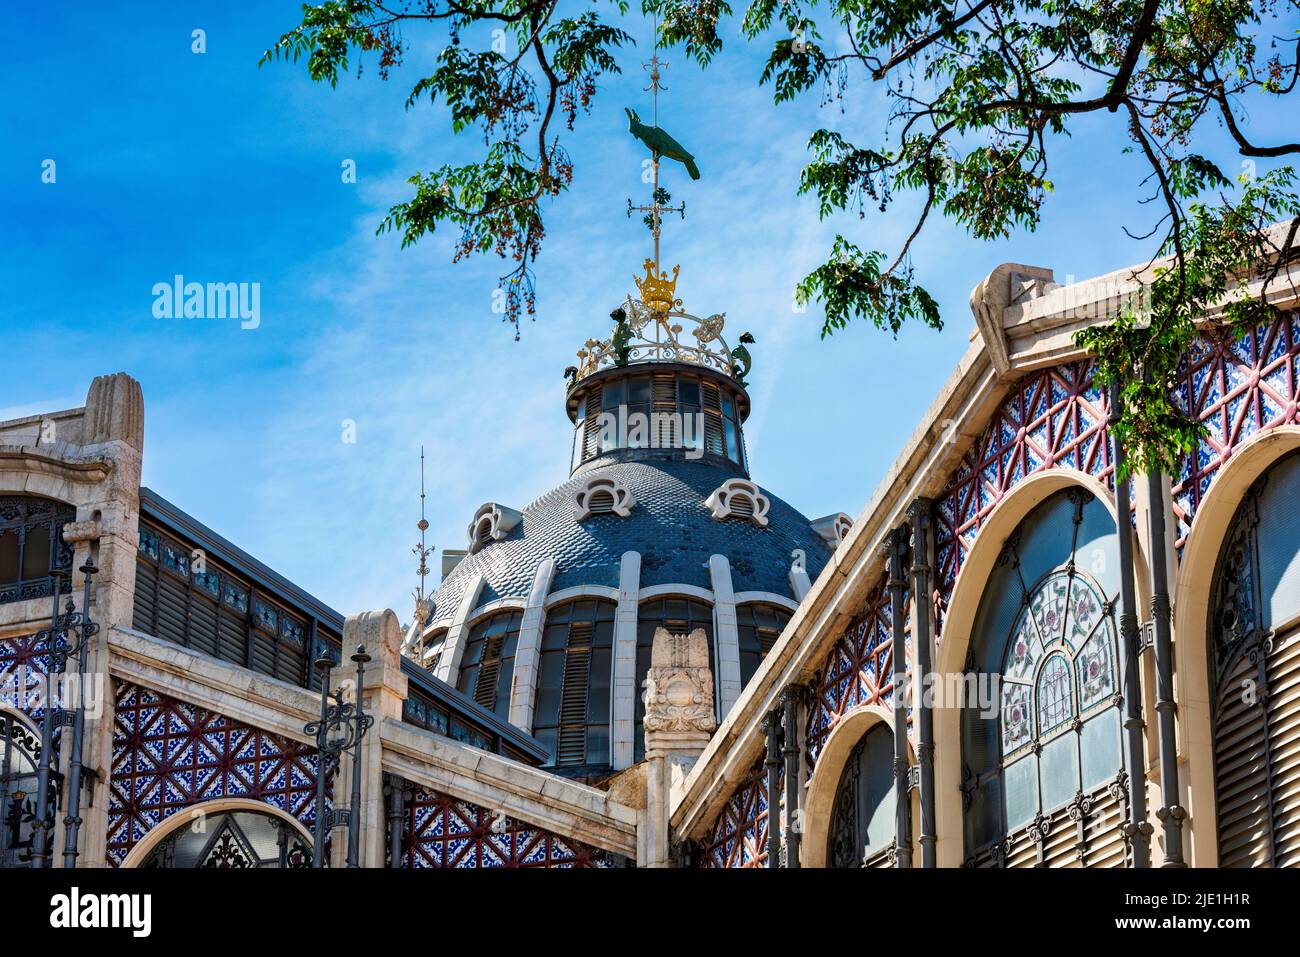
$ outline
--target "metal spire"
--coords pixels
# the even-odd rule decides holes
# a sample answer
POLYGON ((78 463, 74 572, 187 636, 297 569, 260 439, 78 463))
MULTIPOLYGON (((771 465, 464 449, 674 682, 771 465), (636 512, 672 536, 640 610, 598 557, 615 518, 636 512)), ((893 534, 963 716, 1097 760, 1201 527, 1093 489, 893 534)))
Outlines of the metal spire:
POLYGON ((420 532, 420 544, 412 549, 419 560, 418 570, 419 578, 419 587, 415 594, 417 604, 424 601, 425 595, 425 587, 428 570, 427 560, 433 549, 426 547, 425 535, 429 526, 425 513, 426 490, 425 485, 425 454, 421 445, 420 458, 420 519, 416 526, 420 532))
MULTIPOLYGON (((675 206, 667 205, 668 195, 660 191, 659 178, 660 156, 652 152, 652 169, 653 173, 651 203, 647 205, 634 206, 630 198, 627 202, 627 214, 629 219, 634 211, 649 214, 653 239, 653 260, 656 276, 660 270, 660 245, 662 213, 679 213, 684 220, 685 202, 675 206)), ((658 96, 661 89, 668 89, 661 83, 663 72, 670 64, 658 58, 658 22, 656 13, 652 18, 653 51, 650 60, 642 64, 643 68, 649 71, 650 83, 643 91, 652 93, 652 125, 658 127, 658 96)))

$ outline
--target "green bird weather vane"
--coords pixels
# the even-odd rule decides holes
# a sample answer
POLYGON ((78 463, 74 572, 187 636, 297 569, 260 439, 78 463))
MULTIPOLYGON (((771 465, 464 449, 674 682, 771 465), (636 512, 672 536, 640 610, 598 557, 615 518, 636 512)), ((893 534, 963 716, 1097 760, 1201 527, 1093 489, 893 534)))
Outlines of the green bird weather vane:
POLYGON ((671 196, 660 187, 660 159, 665 158, 682 163, 692 180, 699 180, 700 173, 693 156, 674 138, 658 126, 657 104, 659 90, 666 89, 662 84, 662 71, 669 65, 657 56, 657 17, 653 23, 655 47, 649 62, 643 64, 643 68, 649 70, 650 84, 644 89, 652 95, 652 126, 642 123, 636 111, 625 107, 631 134, 651 151, 652 189, 650 205, 635 206, 630 198, 627 202, 627 214, 630 219, 634 211, 644 213, 653 237, 653 261, 655 273, 660 271, 660 244, 662 219, 665 213, 678 213, 684 220, 685 202, 676 206, 670 205, 671 196))

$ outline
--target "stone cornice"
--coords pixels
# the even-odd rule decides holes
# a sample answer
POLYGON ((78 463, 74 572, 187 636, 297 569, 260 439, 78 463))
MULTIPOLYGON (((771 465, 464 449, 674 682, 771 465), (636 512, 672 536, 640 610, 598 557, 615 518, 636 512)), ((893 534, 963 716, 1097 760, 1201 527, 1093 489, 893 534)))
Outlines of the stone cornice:
POLYGON ((233 665, 130 629, 115 627, 109 630, 110 670, 113 675, 215 711, 265 730, 307 743, 315 743, 303 730, 304 724, 319 717, 319 694, 233 665))
POLYGON ((0 471, 19 472, 32 472, 50 475, 78 484, 93 484, 103 482, 113 471, 113 461, 104 458, 72 455, 64 456, 53 453, 42 447, 23 445, 0 445, 0 471))
POLYGON ((485 751, 467 746, 437 734, 389 718, 378 725, 383 741, 383 767, 418 785, 431 788, 490 808, 580 842, 630 857, 636 857, 637 811, 612 800, 606 793, 485 751))

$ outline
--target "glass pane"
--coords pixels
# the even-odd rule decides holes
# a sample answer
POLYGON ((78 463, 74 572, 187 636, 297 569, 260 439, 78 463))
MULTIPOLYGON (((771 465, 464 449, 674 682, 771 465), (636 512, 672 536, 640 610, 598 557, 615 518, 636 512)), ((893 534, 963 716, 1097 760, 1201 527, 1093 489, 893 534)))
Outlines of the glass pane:
POLYGON ((1113 779, 1122 766, 1122 750, 1120 744, 1120 711, 1112 706, 1084 724, 1081 734, 1081 742, 1083 766, 1083 789, 1090 789, 1113 779))
POLYGON ((896 834, 895 812, 896 806, 896 794, 893 775, 893 736, 886 726, 879 725, 869 733, 864 745, 859 782, 864 836, 863 854, 871 854, 885 848, 896 834))
POLYGON ((1006 797, 1006 815, 1008 828, 1014 828, 1027 822, 1038 812, 1038 763, 1034 756, 1030 755, 1008 766, 1004 773, 1006 797))
POLYGON ((1080 779, 1078 761, 1078 739, 1075 733, 1067 733, 1044 745, 1040 759, 1040 780, 1043 810, 1048 811, 1063 806, 1073 799, 1080 788, 1080 779))
POLYGON ((46 578, 50 573, 50 527, 45 524, 36 524, 27 528, 23 558, 22 577, 27 580, 46 578))
POLYGON ((1258 538, 1261 590, 1263 596, 1264 628, 1278 628, 1300 612, 1300 510, 1296 504, 1300 499, 1300 455, 1293 454, 1271 470, 1259 498, 1259 515, 1258 538))

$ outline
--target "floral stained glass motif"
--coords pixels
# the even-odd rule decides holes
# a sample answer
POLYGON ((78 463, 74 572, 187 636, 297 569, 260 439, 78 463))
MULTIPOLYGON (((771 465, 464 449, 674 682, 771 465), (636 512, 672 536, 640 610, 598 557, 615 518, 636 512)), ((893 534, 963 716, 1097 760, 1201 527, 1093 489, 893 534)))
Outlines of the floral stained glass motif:
POLYGON ((1028 615, 1022 615, 1015 635, 1010 646, 1007 664, 1004 674, 1005 678, 1028 680, 1032 678, 1042 651, 1042 646, 1032 623, 1028 615))
POLYGON ((1100 631, 1087 643, 1076 660, 1081 710, 1086 710, 1115 694, 1115 671, 1112 661, 1110 640, 1105 631, 1100 631))
POLYGON ((1003 671, 1001 748, 1005 757, 1071 719, 1077 711, 1081 714, 1110 700, 1117 690, 1114 624, 1110 608, 1091 579, 1081 573, 1063 570, 1050 573, 1027 597, 1008 644, 1003 671))
POLYGON ((1020 684, 1007 681, 1002 685, 1002 747, 1004 753, 1011 753, 1029 742, 1032 736, 1030 716, 1030 689, 1028 685, 1020 684))

